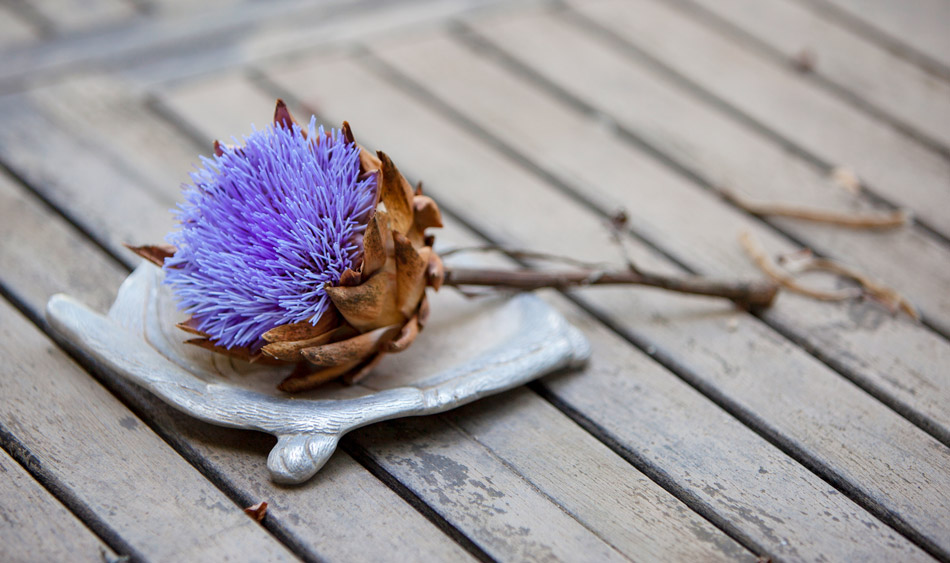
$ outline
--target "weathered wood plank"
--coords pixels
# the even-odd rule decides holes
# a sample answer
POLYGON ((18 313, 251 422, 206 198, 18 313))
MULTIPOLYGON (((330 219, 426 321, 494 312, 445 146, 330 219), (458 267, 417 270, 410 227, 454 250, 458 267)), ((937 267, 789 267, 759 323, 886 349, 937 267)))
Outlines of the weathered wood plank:
POLYGON ((0 449, 0 523, 0 559, 9 563, 25 563, 31 561, 97 560, 106 556, 114 557, 114 553, 107 546, 64 506, 38 483, 12 458, 4 451, 0 449))
POLYGON ((791 65, 804 53, 810 53, 814 62, 810 71, 851 95, 898 119, 905 124, 948 147, 950 143, 950 85, 872 42, 837 26, 793 0, 777 0, 766 2, 743 0, 712 1, 708 0, 689 0, 690 5, 697 6, 751 37, 760 45, 784 58, 791 65))
MULTIPOLYGON (((666 333, 666 342, 658 340, 657 352, 678 364, 685 376, 711 391, 724 379, 741 379, 742 385, 730 390, 729 402, 740 412, 788 419, 768 421, 814 454, 838 470, 838 464, 861 475, 859 486, 875 488, 876 498, 897 493, 887 491, 893 479, 892 470, 875 469, 873 476, 857 459, 839 461, 842 436, 859 441, 864 432, 854 420, 878 416, 888 431, 902 434, 901 443, 929 456, 935 451, 950 455, 944 447, 748 316, 731 315, 723 304, 649 292, 593 291, 585 298, 599 303, 602 310, 612 310, 611 320, 632 333, 639 342, 649 342, 653 330, 666 333), (841 436, 821 437, 813 417, 823 411, 830 396, 834 398, 832 418, 820 422, 844 427, 841 436), (769 376, 773 391, 762 389, 763 357, 783 357, 787 369, 769 376), (732 341, 745 352, 719 355, 714 347, 699 346, 705 341, 732 341), (769 398, 767 409, 755 404, 758 393, 769 398), (738 326, 734 332, 722 330, 734 317, 738 326), (806 404, 810 415, 803 417, 806 404), (749 357, 749 349, 759 351, 749 357)), ((465 218, 501 242, 595 260, 609 260, 614 256, 601 221, 523 171, 516 168, 426 109, 424 103, 414 100, 348 60, 319 60, 274 73, 272 77, 305 101, 326 111, 331 119, 347 118, 371 146, 393 147, 387 150, 406 171, 422 170, 438 200, 452 209, 466 211, 465 218), (317 90, 311 80, 316 76, 333 76, 351 86, 345 91, 317 90)), ((841 548, 816 545, 805 530, 820 520, 795 520, 794 528, 782 532, 794 535, 793 543, 818 551, 841 548)), ((671 268, 655 253, 631 241, 635 259, 646 267, 671 268)), ((759 488, 740 492, 764 511, 775 510, 770 492, 759 488)), ((930 489, 943 478, 937 465, 919 474, 922 486, 930 489)), ((594 420, 624 416, 621 411, 595 408, 581 412, 594 420)), ((932 530, 941 523, 924 514, 921 523, 932 530)), ((905 449, 894 460, 877 449, 877 453, 892 463, 908 458, 905 449)), ((761 530, 743 530, 762 539, 761 530)), ((604 396, 614 393, 609 387, 599 389, 604 396)), ((916 485, 901 493, 914 495, 916 485)), ((910 467, 907 476, 921 469, 910 467)), ((827 532, 828 521, 819 524, 827 532)), ((766 540, 770 548, 782 549, 766 540)))
MULTIPOLYGON (((675 88, 662 87, 650 74, 555 17, 531 16, 477 27, 478 32, 527 63, 546 79, 643 138, 659 152, 708 185, 730 185, 765 201, 789 201, 803 205, 848 210, 854 199, 843 190, 830 186, 811 167, 712 110, 693 101, 675 88)), ((603 210, 623 206, 638 219, 633 223, 638 232, 697 271, 727 275, 754 273, 735 238, 743 227, 761 235, 770 251, 793 249, 789 242, 768 235, 756 222, 723 206, 716 198, 660 168, 637 151, 617 146, 610 131, 599 131, 595 120, 573 116, 553 101, 513 84, 511 77, 473 60, 473 68, 489 73, 494 87, 536 109, 515 116, 507 106, 495 108, 485 96, 465 102, 479 108, 479 118, 497 131, 500 122, 517 131, 515 148, 531 154, 538 165, 574 185, 603 210), (557 131, 583 130, 586 143, 575 143, 557 131), (532 118, 534 112, 547 114, 552 120, 532 118)), ((769 311, 769 319, 789 328, 808 346, 867 388, 876 388, 911 411, 923 413, 935 431, 947 440, 950 416, 944 406, 950 393, 943 376, 950 352, 944 339, 901 318, 889 318, 884 312, 864 304, 838 305, 801 301, 769 311)), ((950 282, 950 261, 946 247, 913 228, 887 233, 854 232, 785 220, 774 223, 824 253, 851 263, 908 293, 937 327, 950 327, 950 302, 943 288, 950 282)), ((449 93, 449 76, 439 81, 422 81, 443 92, 446 101, 474 97, 457 86, 449 93)))
POLYGON ((166 210, 172 207, 174 199, 157 195, 159 187, 153 186, 150 178, 127 167, 117 170, 115 165, 109 162, 109 155, 102 152, 92 143, 77 143, 71 135, 49 119, 25 93, 0 98, 0 118, 4 125, 0 130, 0 158, 19 176, 27 181, 47 200, 55 204, 62 213, 88 232, 95 234, 97 240, 117 255, 128 255, 120 243, 144 240, 161 241, 173 225, 171 213, 151 214, 142 211, 154 208, 166 210), (107 208, 114 210, 116 214, 104 215, 98 212, 107 208))
POLYGON ((150 14, 88 33, 66 35, 31 47, 9 51, 0 70, 0 92, 18 91, 36 82, 49 82, 71 74, 105 68, 121 71, 143 83, 153 84, 253 62, 263 62, 276 57, 284 58, 297 51, 418 26, 426 26, 477 10, 503 9, 511 4, 511 0, 404 0, 370 4, 349 2, 345 0, 326 0, 317 4, 307 0, 282 0, 267 2, 245 2, 238 10, 224 6, 207 9, 202 2, 201 13, 177 12, 150 14))
POLYGON ((294 556, 194 469, 97 382, 64 355, 21 314, 4 301, 0 303, 0 340, 4 356, 18 361, 5 363, 0 373, 0 418, 5 442, 16 440, 15 446, 24 448, 36 472, 69 492, 84 509, 117 534, 135 555, 162 560, 241 558, 251 552, 268 561, 294 560, 294 556))
POLYGON ((132 3, 121 0, 30 0, 31 8, 42 15, 45 20, 51 23, 56 33, 65 34, 91 30, 117 24, 135 16, 136 12, 132 3))
MULTIPOLYGON (((598 532, 613 545, 636 560, 747 560, 752 555, 679 502, 671 504, 669 494, 617 456, 607 454, 607 447, 595 441, 578 426, 551 423, 563 418, 553 406, 526 390, 517 390, 449 413, 445 418, 491 450, 588 527, 598 532), (551 436, 557 437, 555 448, 551 446, 551 436)), ((582 380, 587 374, 564 374, 562 378, 582 380)), ((552 298, 551 302, 565 303, 563 299, 552 298)), ((622 349, 624 344, 618 341, 615 346, 622 349)), ((595 331, 588 336, 599 336, 595 331)))
MULTIPOLYGON (((599 561, 629 561, 618 546, 610 544, 575 519, 557 504, 558 500, 533 487, 519 474, 511 469, 489 449, 473 440, 463 432, 439 419, 411 418, 376 425, 356 432, 354 437, 372 458, 492 557, 501 560, 538 560, 569 561, 588 558, 599 561)), ((558 412, 556 419, 574 425, 558 412)), ((720 553, 714 558, 725 560, 726 556, 720 553)))
MULTIPOLYGON (((618 551, 637 557, 663 554, 716 559, 746 557, 740 546, 699 518, 563 416, 534 397, 516 411, 543 421, 551 435, 536 438, 543 448, 556 452, 570 439, 574 449, 590 457, 576 462, 576 470, 596 474, 602 467, 610 469, 615 486, 624 485, 624 491, 606 490, 602 482, 566 481, 559 487, 565 498, 548 492, 551 482, 535 485, 545 496, 537 497, 534 489, 524 490, 524 479, 532 480, 534 473, 518 474, 495 461, 488 444, 478 444, 436 419, 421 421, 412 425, 419 433, 451 436, 437 455, 429 450, 423 436, 407 445, 401 433, 391 430, 367 430, 356 435, 356 441, 374 461, 389 471, 489 554, 505 559, 543 556, 547 551, 559 558, 570 558, 584 544, 606 556, 616 552, 602 550, 572 521, 561 518, 563 507, 551 512, 547 502, 566 503, 586 516, 582 523, 597 534, 610 533, 605 539, 618 551), (613 514, 636 529, 623 531, 594 510, 606 498, 625 499, 628 503, 613 514), (400 438, 382 449, 378 442, 383 440, 381 432, 395 432, 400 438), (458 469, 473 473, 471 480, 459 479, 458 469), (444 466, 429 466, 436 459, 444 466), (646 497, 652 500, 646 503, 637 500, 646 497), (486 492, 486 480, 492 488, 486 492)), ((216 78, 208 87, 185 90, 165 100, 168 110, 187 119, 190 124, 207 135, 212 131, 236 131, 247 127, 246 119, 262 102, 272 106, 272 100, 262 101, 263 92, 248 88, 239 77, 216 78), (234 107, 232 112, 206 111, 220 95, 221 88, 227 91, 234 107)), ((430 323, 471 309, 473 305, 451 295, 442 297, 443 308, 434 313, 430 323)), ((518 417, 513 415, 511 428, 517 428, 518 417)), ((389 366, 385 363, 379 369, 399 369, 389 366)))
MULTIPOLYGON (((945 77, 950 76, 950 40, 946 32, 946 22, 950 20, 950 9, 945 2, 938 0, 915 0, 896 3, 885 0, 802 0, 807 4, 826 12, 831 11, 852 26, 862 31, 869 30, 876 40, 883 40, 892 48, 904 53, 907 45, 941 66, 939 70, 945 77)), ((926 65, 931 61, 920 61, 926 65)))
POLYGON ((37 29, 27 21, 21 18, 16 12, 6 5, 0 4, 0 48, 20 47, 38 38, 39 34, 37 29))
MULTIPOLYGON (((163 431, 171 443, 239 494, 248 505, 263 500, 270 503, 266 522, 288 532, 303 550, 320 559, 341 561, 386 559, 394 553, 419 561, 465 560, 468 555, 455 543, 345 453, 339 452, 314 480, 300 487, 281 487, 269 482, 265 459, 274 439, 262 434, 220 428, 205 424, 178 413, 133 386, 121 386, 125 395, 163 431)), ((0 236, 5 242, 0 248, 0 283, 35 315, 42 317, 47 298, 54 292, 68 292, 101 311, 107 309, 127 271, 102 253, 82 235, 0 175, 0 236)), ((146 213, 163 214, 164 209, 152 209, 146 213)), ((135 121, 125 121, 126 127, 134 127, 135 121)))
POLYGON ((950 161, 889 126, 874 119, 801 77, 797 71, 762 59, 741 46, 687 18, 673 8, 651 0, 636 0, 632 2, 577 3, 576 9, 704 90, 831 166, 851 166, 875 192, 895 203, 913 209, 918 219, 950 238, 950 215, 941 212, 950 205, 950 161))

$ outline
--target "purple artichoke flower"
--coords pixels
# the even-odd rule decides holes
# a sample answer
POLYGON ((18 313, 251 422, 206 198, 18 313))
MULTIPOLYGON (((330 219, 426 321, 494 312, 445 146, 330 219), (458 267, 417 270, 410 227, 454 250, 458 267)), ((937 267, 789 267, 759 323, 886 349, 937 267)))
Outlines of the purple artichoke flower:
POLYGON ((312 120, 306 130, 298 125, 283 102, 278 99, 272 126, 245 137, 242 148, 225 148, 215 142, 215 159, 203 159, 204 167, 192 175, 193 185, 185 187, 185 201, 176 213, 182 227, 168 236, 169 244, 129 247, 142 257, 163 268, 182 309, 192 316, 178 327, 199 337, 186 342, 245 360, 295 364, 295 369, 277 388, 289 392, 303 391, 337 378, 352 383, 367 375, 385 354, 406 350, 423 328, 429 313, 426 287, 440 288, 445 272, 426 229, 443 225, 438 205, 418 188, 414 190, 384 152, 373 154, 356 143, 348 123, 328 134, 312 120))
POLYGON ((244 138, 243 148, 218 148, 215 158, 202 158, 204 167, 191 174, 194 183, 183 190, 186 200, 175 213, 182 226, 166 238, 178 251, 164 262, 167 283, 171 285, 183 309, 192 315, 191 327, 210 336, 218 346, 260 348, 264 343, 261 335, 278 326, 305 321, 317 322, 330 305, 325 285, 336 285, 344 271, 360 267, 363 233, 376 204, 376 174, 360 175, 360 148, 335 129, 328 134, 312 118, 305 132, 295 123, 288 127, 273 124, 244 138))

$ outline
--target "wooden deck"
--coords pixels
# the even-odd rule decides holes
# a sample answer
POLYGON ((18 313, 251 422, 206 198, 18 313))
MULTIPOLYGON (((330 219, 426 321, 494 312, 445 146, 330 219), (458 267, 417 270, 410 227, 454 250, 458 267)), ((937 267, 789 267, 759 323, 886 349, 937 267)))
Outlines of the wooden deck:
POLYGON ((110 560, 123 555, 142 561, 404 560, 725 561, 950 561, 950 15, 947 0, 605 0, 568 2, 471 0, 204 2, 200 10, 181 0, 6 1, 0 8, 0 354, 0 561, 110 560), (736 242, 740 232, 751 231, 774 256, 804 247, 853 266, 904 293, 923 314, 919 323, 869 302, 821 302, 786 292, 763 314, 745 314, 720 301, 628 288, 542 294, 584 331, 594 347, 590 365, 439 416, 390 421, 352 433, 318 476, 303 486, 285 487, 269 482, 264 462, 274 440, 266 435, 214 427, 183 416, 56 341, 43 315, 50 294, 65 291, 104 311, 136 260, 121 244, 160 241, 173 225, 170 213, 199 153, 268 121, 276 97, 332 126, 348 119, 364 144, 385 149, 413 181, 420 179, 447 213, 446 245, 495 243, 593 260, 620 261, 606 219, 622 207, 630 217, 624 241, 637 264, 657 270, 738 278, 762 275, 736 242), (907 208, 915 222, 895 231, 865 231, 748 214, 720 196, 724 187, 758 201, 781 202, 852 213, 907 208), (857 174, 864 188, 855 195, 829 179, 842 166, 857 174), (260 500, 271 507, 260 525, 241 511, 260 500))

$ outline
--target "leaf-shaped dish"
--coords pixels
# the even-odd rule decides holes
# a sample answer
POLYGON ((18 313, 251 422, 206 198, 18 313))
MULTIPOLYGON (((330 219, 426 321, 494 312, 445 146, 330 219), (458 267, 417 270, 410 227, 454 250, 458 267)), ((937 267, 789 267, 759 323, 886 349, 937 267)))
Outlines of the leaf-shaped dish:
POLYGON ((56 295, 49 301, 47 313, 52 326, 74 345, 123 376, 144 387, 178 409, 204 421, 225 426, 261 430, 278 436, 278 442, 269 455, 268 467, 274 481, 299 484, 314 475, 331 456, 343 434, 358 427, 392 418, 441 412, 524 383, 555 370, 584 364, 590 352, 586 339, 557 312, 532 293, 509 298, 470 302, 448 290, 432 295, 432 314, 424 333, 408 351, 385 357, 370 376, 354 386, 330 384, 305 394, 291 396, 276 390, 276 384, 288 374, 288 368, 246 363, 183 343, 184 335, 175 325, 186 317, 179 312, 159 268, 144 262, 125 280, 107 317, 97 313, 67 295, 56 295))

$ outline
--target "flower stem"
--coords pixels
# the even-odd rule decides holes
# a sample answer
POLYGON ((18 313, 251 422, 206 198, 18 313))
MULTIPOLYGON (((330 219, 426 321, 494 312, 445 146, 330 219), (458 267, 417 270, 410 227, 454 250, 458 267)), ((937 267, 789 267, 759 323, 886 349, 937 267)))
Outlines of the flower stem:
POLYGON ((531 290, 546 288, 562 289, 595 285, 644 285, 684 293, 726 298, 745 308, 752 309, 766 308, 772 303, 779 287, 770 281, 733 281, 717 280, 699 277, 678 277, 632 270, 611 271, 590 269, 566 271, 553 271, 465 268, 446 266, 444 284, 451 286, 489 286, 508 289, 531 290))

